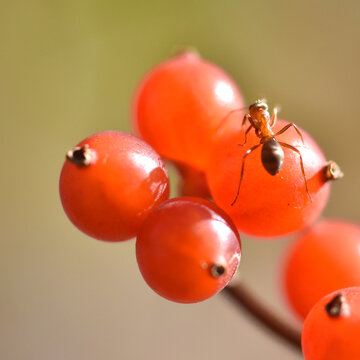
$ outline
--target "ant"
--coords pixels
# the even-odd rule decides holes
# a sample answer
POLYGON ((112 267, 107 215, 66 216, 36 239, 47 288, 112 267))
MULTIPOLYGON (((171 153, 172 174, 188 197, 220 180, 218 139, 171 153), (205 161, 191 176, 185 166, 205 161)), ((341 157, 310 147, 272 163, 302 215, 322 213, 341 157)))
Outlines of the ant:
MULTIPOLYGON (((273 133, 272 128, 275 124, 277 119, 277 108, 274 108, 271 117, 268 111, 268 106, 265 99, 259 99, 249 106, 248 112, 245 115, 242 122, 242 126, 244 126, 247 120, 250 124, 250 125, 245 132, 245 141, 238 146, 244 146, 247 141, 247 135, 252 128, 254 128, 256 136, 260 138, 260 143, 252 147, 245 152, 243 158, 239 183, 236 196, 231 206, 235 204, 239 196, 240 188, 243 178, 245 161, 247 157, 258 148, 262 145, 261 154, 261 161, 266 171, 273 176, 279 172, 283 164, 284 154, 282 147, 284 147, 292 150, 299 154, 301 170, 304 180, 307 194, 312 203, 312 199, 308 187, 304 169, 302 156, 299 150, 292 145, 282 142, 277 141, 276 137, 286 131, 291 127, 293 127, 300 137, 303 144, 305 144, 301 133, 294 123, 289 123, 276 133, 273 133)), ((237 109, 230 112, 227 117, 233 112, 242 109, 237 109)))

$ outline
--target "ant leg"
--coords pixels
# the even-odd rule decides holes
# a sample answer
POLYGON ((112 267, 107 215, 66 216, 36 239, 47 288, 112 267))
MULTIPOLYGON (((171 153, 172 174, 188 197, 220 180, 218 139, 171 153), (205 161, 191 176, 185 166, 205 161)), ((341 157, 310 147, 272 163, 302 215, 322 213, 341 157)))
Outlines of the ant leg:
MULTIPOLYGON (((217 132, 219 131, 222 126, 223 128, 223 126, 230 117, 230 116, 236 112, 241 111, 243 111, 248 108, 246 107, 242 107, 244 108, 240 108, 234 109, 228 112, 225 116, 221 121, 219 125, 218 124, 217 132)), ((243 121, 244 123, 244 120, 243 121)))
POLYGON ((247 150, 243 157, 242 166, 241 168, 240 179, 238 187, 236 196, 234 200, 231 204, 232 207, 236 202, 238 198, 243 177, 245 161, 247 156, 251 153, 257 148, 263 144, 258 144, 254 146, 247 150))
POLYGON ((281 134, 288 130, 292 125, 300 137, 303 144, 304 144, 304 141, 302 135, 297 126, 293 123, 290 123, 284 127, 279 131, 275 134, 274 133, 275 138, 276 136, 281 134))
POLYGON ((250 120, 251 118, 249 114, 245 114, 242 122, 242 128, 246 122, 247 119, 250 123, 251 121, 250 120))
POLYGON ((246 144, 247 140, 247 135, 253 126, 252 123, 248 128, 245 133, 245 139, 243 143, 237 145, 241 146, 244 146, 246 144))
POLYGON ((245 115, 242 123, 242 127, 245 123, 247 119, 251 125, 256 129, 256 125, 255 125, 254 121, 248 113, 246 114, 245 115))
POLYGON ((273 110, 273 111, 270 122, 270 127, 273 127, 275 124, 277 120, 278 107, 277 109, 276 106, 273 110))
POLYGON ((312 198, 310 194, 308 189, 307 180, 306 178, 304 169, 302 156, 299 150, 293 146, 289 144, 281 142, 279 142, 280 145, 290 149, 298 153, 300 158, 300 162, 302 174, 304 179, 306 191, 309 198, 312 203, 312 198))
MULTIPOLYGON (((259 133, 259 127, 254 121, 249 114, 246 114, 244 117, 243 123, 242 126, 246 121, 247 120, 248 120, 252 126, 253 128, 254 126, 255 131, 257 136, 261 138, 260 134, 259 133)), ((245 132, 247 133, 249 130, 249 129, 245 132)))
MULTIPOLYGON (((255 128, 254 122, 250 115, 247 112, 244 116, 241 127, 240 131, 242 131, 242 129, 247 119, 250 123, 252 127, 253 126, 255 128)), ((251 129, 247 129, 245 136, 246 136, 247 132, 251 129)), ((246 141, 246 139, 244 143, 245 145, 246 141)))

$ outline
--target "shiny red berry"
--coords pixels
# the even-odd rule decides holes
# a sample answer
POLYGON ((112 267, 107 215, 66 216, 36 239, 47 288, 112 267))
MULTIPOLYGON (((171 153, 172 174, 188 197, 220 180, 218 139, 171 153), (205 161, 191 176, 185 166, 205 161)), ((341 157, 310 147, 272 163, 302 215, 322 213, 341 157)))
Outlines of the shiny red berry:
POLYGON ((211 197, 210 191, 207 182, 206 178, 206 174, 202 171, 196 169, 184 163, 175 162, 174 164, 177 170, 179 175, 178 192, 180 196, 189 196, 205 198, 210 199, 211 197))
MULTIPOLYGON (((300 151, 302 156, 309 193, 307 193, 305 181, 302 171, 299 154, 292 150, 283 146, 284 158, 280 172, 271 176, 262 163, 260 146, 245 159, 243 177, 239 194, 235 203, 245 153, 254 146, 259 145, 260 140, 253 129, 247 134, 247 143, 243 146, 238 146, 245 140, 244 129, 241 130, 241 118, 237 117, 238 122, 228 122, 224 127, 219 129, 218 135, 206 173, 210 191, 215 202, 229 214, 241 232, 253 236, 266 238, 281 236, 301 230, 314 222, 321 213, 327 202, 330 185, 325 173, 327 162, 322 151, 313 139, 304 130, 300 130, 304 140, 304 145, 295 129, 290 129, 278 136, 277 140, 291 145, 300 151)), ((285 126, 287 122, 278 120, 273 128, 274 134, 285 126)))
POLYGON ((359 339, 360 333, 360 287, 351 287, 344 289, 338 290, 324 297, 316 303, 308 315, 305 321, 302 334, 302 348, 305 360, 356 360, 360 359, 360 343, 359 339))
POLYGON ((291 306, 300 317, 304 318, 317 301, 327 294, 341 288, 353 286, 360 286, 360 226, 354 223, 338 219, 327 219, 317 223, 295 240, 288 252, 284 272, 284 282, 285 292, 291 306))
POLYGON ((139 267, 144 279, 152 289, 160 295, 172 301, 183 303, 190 303, 202 301, 212 296, 225 287, 235 273, 239 264, 241 252, 240 239, 237 231, 230 218, 219 208, 213 203, 204 199, 187 197, 170 199, 158 206, 145 220, 138 233, 136 243, 136 254, 139 267))
POLYGON ((97 239, 109 241, 120 241, 129 239, 135 236, 141 224, 151 211, 159 204, 168 198, 169 192, 169 184, 166 170, 159 156, 150 146, 140 139, 126 133, 115 131, 106 131, 91 136, 82 141, 78 145, 68 152, 67 157, 61 172, 59 188, 63 207, 67 215, 74 225, 87 234, 97 239))
POLYGON ((185 52, 170 59, 160 64, 150 71, 143 79, 137 89, 133 103, 133 126, 143 139, 148 142, 163 157, 188 164, 200 170, 204 170, 210 155, 213 139, 220 123, 229 111, 244 106, 242 95, 231 78, 219 67, 202 59, 198 54, 191 52, 185 52))

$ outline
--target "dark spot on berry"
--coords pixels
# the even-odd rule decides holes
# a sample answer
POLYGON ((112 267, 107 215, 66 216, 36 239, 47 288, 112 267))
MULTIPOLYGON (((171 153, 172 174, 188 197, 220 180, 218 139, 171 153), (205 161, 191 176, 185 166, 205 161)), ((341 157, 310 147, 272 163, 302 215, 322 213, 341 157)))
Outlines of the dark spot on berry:
POLYGON ((88 145, 86 143, 84 146, 80 147, 75 147, 69 151, 66 155, 66 158, 73 163, 78 166, 89 166, 92 160, 92 153, 88 145))
POLYGON ((215 264, 211 266, 210 271, 212 276, 216 278, 221 276, 225 273, 225 269, 226 270, 224 266, 219 264, 215 264))
POLYGON ((343 295, 341 294, 337 294, 327 305, 326 303, 325 309, 327 313, 330 317, 336 317, 340 316, 345 302, 345 299, 343 295))

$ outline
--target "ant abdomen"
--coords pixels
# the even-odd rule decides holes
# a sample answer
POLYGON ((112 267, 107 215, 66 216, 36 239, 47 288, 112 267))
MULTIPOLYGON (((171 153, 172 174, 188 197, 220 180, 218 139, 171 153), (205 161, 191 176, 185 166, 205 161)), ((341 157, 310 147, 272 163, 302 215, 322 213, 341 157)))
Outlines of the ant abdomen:
POLYGON ((272 138, 266 141, 265 141, 262 147, 261 154, 261 160, 264 167, 267 172, 272 175, 276 175, 280 170, 282 166, 284 157, 284 153, 281 146, 278 141, 272 138))

